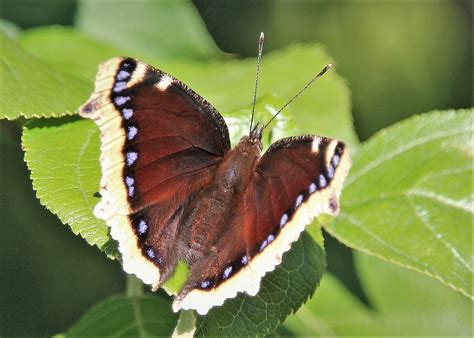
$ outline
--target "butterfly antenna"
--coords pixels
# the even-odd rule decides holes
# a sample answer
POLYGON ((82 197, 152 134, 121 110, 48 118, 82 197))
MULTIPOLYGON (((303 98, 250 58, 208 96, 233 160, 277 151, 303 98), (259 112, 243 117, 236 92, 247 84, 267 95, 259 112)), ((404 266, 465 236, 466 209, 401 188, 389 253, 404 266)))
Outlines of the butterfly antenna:
POLYGON ((256 70, 256 75, 254 91, 253 100, 253 104, 251 118, 250 124, 249 135, 251 134, 253 126, 254 115, 255 111, 257 94, 258 85, 259 73, 260 65, 262 57, 264 41, 264 34, 265 33, 261 32, 259 37, 258 48, 258 54, 256 70))
POLYGON ((319 78, 323 76, 332 66, 333 68, 333 64, 328 64, 314 77, 295 95, 282 107, 278 110, 276 114, 265 124, 262 130, 266 128, 279 114, 301 94, 319 78))

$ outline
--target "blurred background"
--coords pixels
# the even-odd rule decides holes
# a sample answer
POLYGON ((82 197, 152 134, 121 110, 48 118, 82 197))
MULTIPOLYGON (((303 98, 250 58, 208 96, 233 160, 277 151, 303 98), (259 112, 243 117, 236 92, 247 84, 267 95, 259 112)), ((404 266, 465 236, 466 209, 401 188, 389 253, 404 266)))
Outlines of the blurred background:
MULTIPOLYGON (((194 3, 213 38, 222 50, 237 57, 255 56, 258 33, 264 31, 266 35, 266 51, 281 48, 295 42, 316 41, 326 46, 328 52, 336 62, 338 72, 346 79, 351 91, 355 127, 360 140, 364 141, 379 130, 411 115, 437 109, 472 107, 472 3, 468 1, 290 1, 213 1, 195 0, 194 3)), ((125 280, 119 263, 108 260, 98 249, 87 245, 38 203, 31 186, 20 145, 20 124, 2 121, 1 125, 0 150, 0 221, 2 225, 0 264, 0 335, 51 335, 65 330, 94 304, 111 294, 124 291, 125 280)), ((73 26, 79 3, 65 0, 2 0, 0 4, 1 28, 10 31, 25 30, 40 26, 55 25, 73 26)), ((341 282, 364 302, 368 303, 360 286, 353 265, 351 251, 326 235, 328 268, 341 282)))

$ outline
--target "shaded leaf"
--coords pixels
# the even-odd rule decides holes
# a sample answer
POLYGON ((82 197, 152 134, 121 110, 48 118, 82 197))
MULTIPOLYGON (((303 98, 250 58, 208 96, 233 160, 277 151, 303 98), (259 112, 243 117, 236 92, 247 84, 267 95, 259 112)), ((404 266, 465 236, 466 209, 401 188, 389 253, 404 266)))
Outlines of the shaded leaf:
POLYGON ((241 293, 235 298, 226 301, 223 306, 211 309, 206 316, 198 316, 196 326, 196 336, 210 337, 215 336, 263 336, 273 333, 284 319, 302 305, 315 291, 323 274, 325 267, 325 254, 321 243, 315 243, 309 234, 305 232, 297 242, 293 244, 292 249, 284 255, 282 264, 274 271, 269 273, 263 278, 259 293, 253 297, 241 293))
POLYGON ((309 335, 319 337, 345 335, 359 335, 370 334, 370 329, 371 319, 370 310, 353 295, 334 277, 330 274, 326 273, 323 278, 320 286, 314 296, 292 316, 288 317, 283 326, 288 329, 296 336, 304 336, 309 335))
POLYGON ((0 249, 1 253, 0 258, 0 330, 2 337, 17 337, 48 336, 67 329, 77 318, 99 300, 123 290, 124 278, 123 271, 117 262, 105 259, 103 253, 85 245, 82 239, 74 235, 61 223, 57 217, 40 205, 32 189, 18 134, 20 130, 18 121, 0 121, 0 249))
POLYGON ((173 336, 178 337, 192 337, 194 334, 196 327, 196 315, 194 311, 190 310, 182 310, 180 313, 179 319, 177 324, 173 333, 173 336))
POLYGON ((194 5, 189 1, 182 0, 178 1, 166 1, 114 2, 112 7, 110 3, 88 0, 83 0, 78 3, 77 25, 81 30, 118 47, 136 51, 143 54, 161 58, 175 58, 206 59, 217 56, 221 53, 207 31, 194 5))
POLYGON ((434 112, 411 118, 380 132, 364 145, 351 170, 341 200, 341 213, 334 223, 327 227, 328 231, 339 240, 352 247, 428 274, 472 298, 472 231, 473 203, 472 199, 473 139, 473 109, 456 111, 434 112))
POLYGON ((284 326, 297 336, 315 335, 323 337, 338 336, 472 336, 471 319, 471 301, 454 291, 444 287, 439 283, 428 277, 364 254, 360 253, 355 255, 357 268, 362 281, 364 290, 372 307, 364 305, 330 274, 325 275, 317 292, 313 298, 293 316, 289 317, 284 326))
POLYGON ((155 336, 171 336, 178 319, 178 314, 172 313, 170 301, 159 296, 144 295, 138 296, 117 295, 97 305, 90 310, 73 326, 64 334, 57 337, 82 336, 146 337, 155 336))
POLYGON ((23 116, 27 118, 36 117, 55 117, 73 114, 77 108, 88 96, 93 86, 74 77, 53 69, 40 60, 24 51, 20 46, 0 32, 0 45, 2 49, 0 56, 0 71, 1 75, 0 86, 0 118, 14 119, 23 116))

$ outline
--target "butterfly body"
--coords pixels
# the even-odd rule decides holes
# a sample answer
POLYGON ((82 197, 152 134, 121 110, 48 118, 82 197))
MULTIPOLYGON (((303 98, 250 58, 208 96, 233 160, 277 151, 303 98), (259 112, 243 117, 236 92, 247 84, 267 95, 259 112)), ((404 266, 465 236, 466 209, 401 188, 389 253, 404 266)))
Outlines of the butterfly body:
POLYGON ((338 212, 338 197, 350 164, 347 148, 342 142, 322 137, 309 135, 286 138, 276 142, 262 155, 261 128, 255 128, 232 149, 226 124, 215 108, 185 85, 169 75, 132 58, 116 58, 108 61, 100 67, 96 82, 96 90, 80 111, 82 116, 93 119, 101 130, 102 200, 96 208, 96 216, 105 219, 111 230, 111 236, 118 241, 125 271, 135 274, 145 282, 156 288, 169 278, 180 260, 186 261, 190 275, 174 301, 173 309, 195 309, 202 314, 242 291, 254 296, 258 292, 261 278, 281 263, 283 255, 315 216, 322 213, 334 215, 338 212))
MULTIPOLYGON (((219 266, 223 264, 216 261, 216 257, 222 257, 219 246, 230 247, 239 234, 235 232, 235 219, 241 217, 238 213, 244 213, 244 195, 254 172, 255 166, 260 156, 260 152, 262 147, 260 139, 251 139, 244 137, 235 148, 229 151, 217 169, 210 185, 199 192, 190 204, 185 217, 189 223, 190 227, 182 227, 189 232, 183 234, 180 241, 186 245, 180 254, 187 258, 187 262, 191 269, 191 275, 203 280, 207 278, 216 276, 224 271, 219 271, 219 266)), ((247 254, 246 250, 241 250, 240 256, 247 254)), ((190 287, 194 286, 192 281, 188 282, 190 287)))

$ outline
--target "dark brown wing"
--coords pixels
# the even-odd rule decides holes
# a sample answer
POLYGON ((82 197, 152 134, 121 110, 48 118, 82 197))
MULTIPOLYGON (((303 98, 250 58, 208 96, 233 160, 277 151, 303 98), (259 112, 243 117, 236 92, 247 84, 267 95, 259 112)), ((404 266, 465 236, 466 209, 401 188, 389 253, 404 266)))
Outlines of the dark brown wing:
POLYGON ((280 233, 288 224, 297 223, 308 224, 316 215, 321 213, 335 215, 338 211, 338 196, 350 165, 350 159, 346 147, 343 143, 331 139, 313 136, 301 136, 283 139, 272 145, 259 162, 256 168, 256 173, 248 191, 248 196, 254 196, 254 204, 248 204, 246 208, 247 212, 254 220, 246 230, 248 246, 252 257, 266 248, 280 233))
POLYGON ((301 136, 283 139, 273 144, 258 162, 250 182, 242 198, 239 209, 235 213, 234 221, 229 225, 229 231, 223 236, 216 250, 220 254, 218 274, 203 281, 203 285, 197 284, 195 289, 180 297, 175 301, 174 308, 196 308, 204 314, 213 305, 223 304, 224 299, 234 297, 239 291, 254 295, 258 292, 261 279, 267 272, 271 271, 281 262, 283 254, 290 249, 292 243, 296 241, 307 225, 319 214, 338 214, 338 198, 345 178, 350 166, 350 156, 344 143, 326 138, 314 136, 301 136))
POLYGON ((182 83, 167 74, 131 58, 114 58, 101 65, 96 80, 96 88, 90 99, 81 109, 80 114, 84 117, 93 119, 101 130, 101 161, 102 171, 101 190, 102 200, 96 209, 98 216, 107 220, 113 238, 118 240, 125 271, 135 274, 146 282, 155 286, 171 272, 176 262, 166 254, 174 243, 174 237, 183 209, 193 197, 194 193, 210 182, 216 167, 230 148, 228 130, 222 117, 212 106, 182 83))

